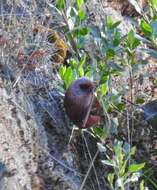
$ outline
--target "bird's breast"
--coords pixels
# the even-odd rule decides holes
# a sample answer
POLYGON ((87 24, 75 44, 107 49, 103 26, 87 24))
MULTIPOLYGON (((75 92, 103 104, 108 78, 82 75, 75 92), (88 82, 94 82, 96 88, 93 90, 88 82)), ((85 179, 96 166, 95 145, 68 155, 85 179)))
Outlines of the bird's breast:
POLYGON ((85 94, 75 91, 74 93, 70 91, 69 93, 68 91, 65 97, 65 106, 67 114, 69 117, 73 122, 73 123, 77 125, 83 123, 84 118, 85 118, 89 108, 89 106, 91 102, 92 94, 85 94))

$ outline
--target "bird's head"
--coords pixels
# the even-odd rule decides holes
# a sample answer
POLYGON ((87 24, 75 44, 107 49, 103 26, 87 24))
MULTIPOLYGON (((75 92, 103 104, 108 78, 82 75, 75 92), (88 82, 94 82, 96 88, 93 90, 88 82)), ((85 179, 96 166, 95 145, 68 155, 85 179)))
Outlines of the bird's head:
POLYGON ((93 93, 96 87, 96 83, 92 81, 91 81, 88 79, 84 77, 83 77, 79 79, 75 81, 75 82, 74 86, 79 90, 85 93, 93 93))

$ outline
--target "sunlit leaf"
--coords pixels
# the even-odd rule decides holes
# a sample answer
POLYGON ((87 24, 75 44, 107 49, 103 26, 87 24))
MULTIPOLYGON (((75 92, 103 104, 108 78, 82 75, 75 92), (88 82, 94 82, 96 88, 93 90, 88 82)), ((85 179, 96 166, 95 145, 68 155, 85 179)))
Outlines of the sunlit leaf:
POLYGON ((59 73, 62 79, 64 79, 64 75, 66 71, 66 67, 65 66, 61 66, 59 70, 59 73))
POLYGON ((79 10, 78 13, 78 17, 79 15, 80 20, 84 20, 86 18, 86 14, 83 10, 79 10))
POLYGON ((102 83, 104 84, 101 84, 99 88, 102 96, 106 95, 106 94, 108 91, 108 84, 106 83, 102 83))
POLYGON ((65 7, 65 1, 63 0, 57 0, 56 5, 56 6, 59 10, 63 10, 65 7))
POLYGON ((82 66, 81 65, 78 69, 78 72, 80 77, 84 76, 84 71, 82 66))
POLYGON ((107 179, 110 185, 113 186, 114 174, 115 173, 109 173, 107 177, 107 179))
POLYGON ((66 70, 66 71, 64 75, 64 81, 67 89, 69 86, 75 78, 74 79, 73 71, 71 67, 68 67, 66 70))
POLYGON ((98 148, 100 152, 106 152, 106 148, 100 143, 97 143, 98 148))
POLYGON ((95 135, 99 137, 100 138, 105 139, 107 137, 107 133, 102 129, 104 128, 99 127, 96 127, 92 128, 92 129, 95 135))
POLYGON ((156 6, 157 8, 157 0, 149 0, 149 2, 155 10, 156 6))
POLYGON ((142 31, 146 36, 151 37, 152 33, 152 29, 150 25, 151 24, 149 24, 143 20, 141 20, 140 27, 142 31))
POLYGON ((144 169, 145 163, 140 163, 142 164, 134 164, 130 165, 128 170, 131 172, 136 172, 142 169, 143 167, 144 169))
POLYGON ((145 190, 144 184, 144 180, 143 179, 140 183, 140 190, 145 190))
POLYGON ((112 160, 102 160, 101 162, 105 165, 112 166, 113 168, 114 164, 112 160))
POLYGON ((84 2, 84 0, 77 0, 76 3, 77 1, 77 5, 78 9, 80 9, 84 2))

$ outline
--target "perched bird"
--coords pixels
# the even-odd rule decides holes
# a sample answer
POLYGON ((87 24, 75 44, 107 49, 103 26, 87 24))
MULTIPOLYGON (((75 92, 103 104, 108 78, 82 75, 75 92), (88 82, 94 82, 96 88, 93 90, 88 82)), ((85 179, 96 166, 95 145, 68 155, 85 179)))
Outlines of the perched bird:
POLYGON ((97 108, 99 105, 99 104, 94 95, 94 92, 96 85, 95 83, 89 80, 84 77, 82 77, 73 82, 71 85, 67 90, 65 94, 64 103, 65 109, 67 114, 70 119, 77 127, 82 128, 89 128, 95 125, 100 123, 100 116, 90 114, 92 113, 90 112, 90 113, 85 124, 85 126, 83 126, 84 122, 91 104, 91 102, 94 96, 94 99, 91 111, 92 111, 93 108, 97 108))

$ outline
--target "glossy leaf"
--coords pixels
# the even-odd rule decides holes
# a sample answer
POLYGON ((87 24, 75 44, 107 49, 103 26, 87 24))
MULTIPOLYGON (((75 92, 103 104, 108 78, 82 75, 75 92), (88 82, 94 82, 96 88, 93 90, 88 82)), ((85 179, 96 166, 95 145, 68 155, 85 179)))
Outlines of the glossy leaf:
POLYGON ((140 27, 142 31, 146 36, 150 37, 152 34, 152 29, 150 25, 150 24, 147 23, 143 20, 141 20, 140 27))
POLYGON ((107 179, 110 185, 113 186, 114 177, 114 173, 109 173, 107 177, 107 179))
POLYGON ((66 67, 65 66, 61 66, 59 70, 59 73, 62 79, 64 79, 64 75, 66 71, 66 67))
POLYGON ((101 162, 105 165, 112 166, 113 168, 114 164, 112 160, 102 160, 101 162))
POLYGON ((108 91, 108 84, 106 83, 102 84, 101 84, 99 88, 102 96, 106 95, 106 94, 108 91))
POLYGON ((105 151, 106 153, 106 147, 104 147, 101 143, 97 143, 97 144, 99 151, 104 153, 105 151))
POLYGON ((73 71, 71 67, 68 67, 64 75, 64 81, 67 89, 69 86, 75 78, 74 79, 73 71))
POLYGON ((101 128, 99 127, 95 127, 92 129, 94 132, 94 134, 100 138, 105 139, 107 137, 107 133, 101 128))
POLYGON ((145 163, 140 163, 142 164, 134 164, 130 165, 128 170, 131 172, 136 172, 142 169, 143 167, 144 169, 145 163))

